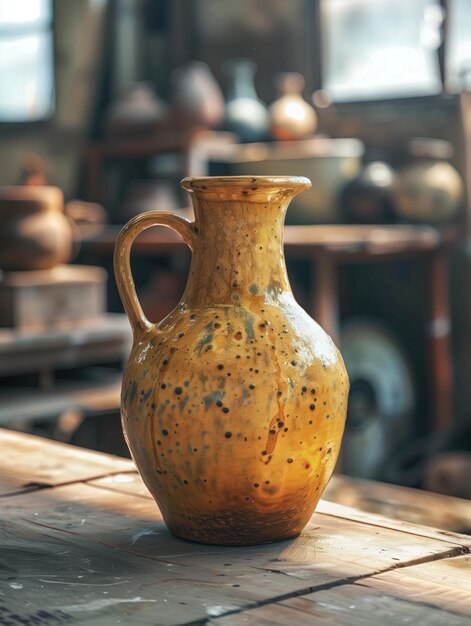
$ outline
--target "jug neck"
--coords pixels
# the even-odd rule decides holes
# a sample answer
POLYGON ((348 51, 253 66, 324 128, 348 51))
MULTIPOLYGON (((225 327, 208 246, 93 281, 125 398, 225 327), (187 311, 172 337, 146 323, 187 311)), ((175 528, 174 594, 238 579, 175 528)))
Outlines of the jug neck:
MULTIPOLYGON (((283 249, 283 229, 285 213, 290 200, 300 189, 280 187, 280 183, 269 183, 265 178, 229 177, 225 179, 193 179, 182 185, 191 192, 195 216, 195 242, 189 278, 183 301, 190 306, 196 307, 243 304, 255 300, 261 302, 275 302, 281 294, 291 291, 287 274, 283 249)), ((303 188, 310 184, 304 178, 303 188)))

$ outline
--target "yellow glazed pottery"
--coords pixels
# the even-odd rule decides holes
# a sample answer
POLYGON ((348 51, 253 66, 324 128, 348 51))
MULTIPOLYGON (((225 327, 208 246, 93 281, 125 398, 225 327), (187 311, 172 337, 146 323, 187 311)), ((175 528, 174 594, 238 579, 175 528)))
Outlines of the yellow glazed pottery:
POLYGON ((195 222, 173 214, 153 211, 137 216, 124 227, 117 240, 114 263, 119 291, 134 332, 134 344, 124 376, 122 391, 122 419, 127 442, 144 482, 157 501, 168 528, 178 536, 205 543, 224 544, 251 544, 269 542, 297 536, 308 522, 335 466, 344 428, 349 382, 341 356, 330 338, 294 300, 287 276, 283 251, 283 221, 288 204, 295 195, 310 187, 309 179, 296 177, 211 177, 185 179, 182 184, 193 200, 195 222), (179 306, 156 326, 145 318, 136 295, 130 268, 130 248, 139 232, 157 224, 175 229, 193 251, 189 280, 179 306))

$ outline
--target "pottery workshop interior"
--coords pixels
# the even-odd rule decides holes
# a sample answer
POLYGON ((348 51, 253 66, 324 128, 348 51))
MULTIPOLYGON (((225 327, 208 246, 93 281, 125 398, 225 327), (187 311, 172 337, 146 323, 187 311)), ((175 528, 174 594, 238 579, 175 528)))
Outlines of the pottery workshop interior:
MULTIPOLYGON (((319 517, 343 516, 380 526, 389 519, 391 531, 416 523, 430 540, 438 531, 462 538, 471 533, 471 6, 470 0, 0 0, 0 494, 13 528, 28 507, 41 517, 40 501, 59 516, 95 481, 117 501, 106 510, 128 512, 132 496, 162 521, 161 533, 173 539, 171 551, 190 553, 192 542, 240 546, 292 540, 319 517)), ((158 614, 159 590, 112 588, 110 595, 86 596, 92 608, 79 609, 69 586, 78 583, 40 569, 16 535, 9 558, 0 561, 0 624, 209 624, 305 624, 300 618, 233 616, 247 607, 239 581, 232 580, 238 600, 230 604, 200 582, 183 588, 158 614), (42 580, 25 600, 14 594, 37 576, 42 580), (7 568, 17 560, 33 573, 21 580, 7 568)), ((152 530, 139 527, 129 545, 153 551, 152 530)), ((278 577, 276 598, 302 592, 278 577)), ((87 514, 78 513, 77 534, 87 527, 87 514)), ((342 576, 356 576, 344 565, 342 576)))

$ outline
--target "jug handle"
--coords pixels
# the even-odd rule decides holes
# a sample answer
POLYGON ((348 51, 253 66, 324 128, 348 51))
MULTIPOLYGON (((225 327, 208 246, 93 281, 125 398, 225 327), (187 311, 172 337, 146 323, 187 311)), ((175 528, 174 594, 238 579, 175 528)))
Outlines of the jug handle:
POLYGON ((143 231, 154 226, 164 226, 175 230, 189 247, 193 250, 195 235, 193 227, 193 222, 184 217, 171 213, 153 210, 141 214, 130 220, 123 228, 117 238, 114 251, 114 271, 118 289, 124 308, 127 314, 135 337, 155 326, 146 317, 137 296, 130 264, 130 254, 132 245, 136 237, 143 231))

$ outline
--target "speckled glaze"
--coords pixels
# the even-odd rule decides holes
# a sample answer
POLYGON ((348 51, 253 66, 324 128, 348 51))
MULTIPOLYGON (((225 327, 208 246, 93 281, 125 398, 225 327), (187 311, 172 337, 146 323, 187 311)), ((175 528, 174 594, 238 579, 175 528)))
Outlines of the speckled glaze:
POLYGON ((294 300, 287 276, 283 251, 283 221, 288 204, 294 196, 311 185, 308 179, 292 177, 186 178, 181 185, 191 194, 195 213, 195 223, 175 215, 158 212, 145 213, 131 220, 119 235, 115 252, 115 271, 120 293, 134 331, 134 344, 124 376, 122 391, 122 419, 127 442, 144 481, 156 500, 170 530, 180 537, 206 543, 243 545, 270 542, 298 535, 307 523, 334 469, 344 428, 349 382, 341 356, 330 338, 294 300), (189 280, 180 304, 160 323, 154 326, 144 317, 136 296, 129 265, 130 245, 139 232, 158 223, 176 229, 193 251, 189 280))

